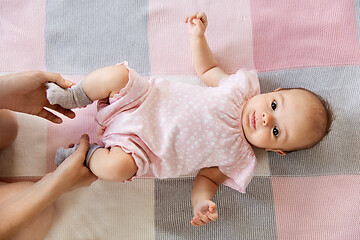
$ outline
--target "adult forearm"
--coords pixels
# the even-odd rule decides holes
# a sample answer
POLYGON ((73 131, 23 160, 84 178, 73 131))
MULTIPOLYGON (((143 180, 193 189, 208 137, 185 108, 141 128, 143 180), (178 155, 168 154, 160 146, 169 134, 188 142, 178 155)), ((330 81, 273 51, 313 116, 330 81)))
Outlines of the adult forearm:
POLYGON ((68 190, 63 186, 59 180, 50 175, 42 179, 33 185, 28 189, 12 197, 0 205, 0 239, 7 239, 14 235, 17 231, 34 218, 52 203, 63 193, 68 190))
POLYGON ((8 83, 7 79, 9 75, 3 75, 5 76, 0 76, 0 109, 4 109, 6 104, 5 103, 6 99, 5 98, 7 91, 8 87, 7 86, 7 81, 8 83))

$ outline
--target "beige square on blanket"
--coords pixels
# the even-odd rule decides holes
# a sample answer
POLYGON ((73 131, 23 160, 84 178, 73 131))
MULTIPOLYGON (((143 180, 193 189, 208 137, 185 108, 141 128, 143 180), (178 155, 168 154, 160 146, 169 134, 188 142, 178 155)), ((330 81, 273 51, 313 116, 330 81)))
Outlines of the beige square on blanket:
POLYGON ((47 152, 46 148, 47 140, 47 121, 41 118, 21 113, 16 113, 19 127, 18 135, 14 143, 8 148, 0 152, 0 177, 14 177, 37 176, 42 176, 46 174, 46 158, 47 152))
POLYGON ((46 238, 46 240, 81 239, 104 239, 108 240, 129 239, 135 240, 148 239, 155 239, 154 212, 154 179, 140 179, 138 178, 127 184, 110 182, 99 180, 93 183, 90 187, 78 189, 62 195, 56 202, 57 214, 52 228, 46 238))

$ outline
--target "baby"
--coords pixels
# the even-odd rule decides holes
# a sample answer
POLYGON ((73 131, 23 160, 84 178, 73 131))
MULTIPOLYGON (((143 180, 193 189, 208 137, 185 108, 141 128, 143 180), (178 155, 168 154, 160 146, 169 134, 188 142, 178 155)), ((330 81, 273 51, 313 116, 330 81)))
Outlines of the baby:
MULTIPOLYGON (((240 192, 244 192, 253 175, 256 163, 256 159, 251 145, 284 155, 288 152, 312 147, 320 141, 329 130, 331 122, 329 109, 322 99, 310 91, 303 89, 278 89, 273 92, 260 94, 258 77, 255 72, 242 69, 232 75, 226 74, 218 65, 204 35, 208 23, 206 13, 196 13, 186 18, 185 22, 189 24, 191 50, 196 73, 208 87, 171 82, 164 79, 155 78, 148 80, 138 75, 126 62, 96 70, 70 89, 63 89, 53 83, 48 85, 47 96, 51 104, 58 104, 67 109, 86 106, 96 100, 100 100, 95 118, 100 127, 98 135, 104 146, 91 145, 87 155, 86 164, 95 175, 103 179, 113 181, 126 181, 146 173, 150 168, 155 176, 159 178, 175 177, 200 170, 195 179, 192 192, 193 218, 191 222, 196 227, 218 219, 217 206, 212 200, 220 184, 224 184, 240 192)), ((56 163, 58 164, 75 150, 78 146, 68 149, 61 148, 57 150, 56 163)))

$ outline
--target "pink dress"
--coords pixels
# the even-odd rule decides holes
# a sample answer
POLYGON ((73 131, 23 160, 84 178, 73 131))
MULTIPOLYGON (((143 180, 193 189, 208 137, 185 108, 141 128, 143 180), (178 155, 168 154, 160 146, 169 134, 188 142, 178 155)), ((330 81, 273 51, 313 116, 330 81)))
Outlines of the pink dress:
MULTIPOLYGON (((129 81, 126 87, 118 94, 108 100, 99 101, 99 110, 95 117, 100 127, 98 135, 106 148, 118 146, 128 153, 131 153, 138 167, 137 176, 144 175, 150 168, 156 178, 168 178, 193 173, 197 170, 208 167, 218 166, 221 172, 229 177, 224 184, 240 192, 244 192, 253 175, 256 163, 254 152, 244 136, 241 124, 242 109, 247 100, 260 92, 259 82, 256 73, 252 71, 240 70, 236 73, 221 81, 218 87, 206 87, 174 82, 159 78, 147 79, 140 76, 133 70, 128 68, 129 72, 129 81)), ((127 62, 120 63, 127 67, 127 62)))

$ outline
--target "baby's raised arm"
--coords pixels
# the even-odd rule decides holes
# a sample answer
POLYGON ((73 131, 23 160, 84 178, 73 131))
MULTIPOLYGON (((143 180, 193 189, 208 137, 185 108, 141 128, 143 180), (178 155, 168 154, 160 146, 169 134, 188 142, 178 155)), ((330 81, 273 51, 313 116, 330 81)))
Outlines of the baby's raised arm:
POLYGON ((208 86, 217 87, 221 79, 228 76, 218 65, 213 53, 208 44, 206 38, 204 34, 208 23, 206 14, 204 12, 200 12, 189 16, 185 19, 185 23, 190 23, 189 33, 190 31, 190 41, 192 57, 196 73, 204 83, 208 86))
POLYGON ((217 208, 216 204, 212 200, 216 193, 219 185, 223 183, 228 177, 220 171, 218 167, 213 167, 211 168, 205 168, 200 170, 195 179, 192 192, 192 198, 193 212, 194 216, 192 220, 191 219, 191 224, 195 226, 201 226, 206 224, 212 221, 216 221, 218 217, 217 208))

